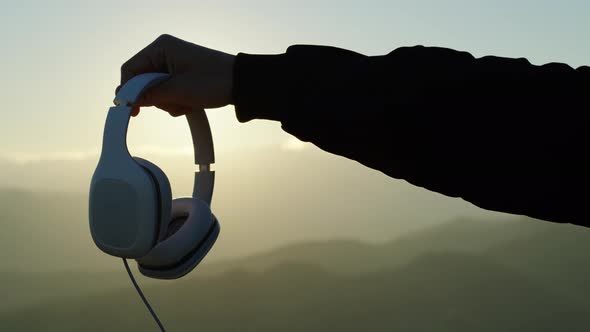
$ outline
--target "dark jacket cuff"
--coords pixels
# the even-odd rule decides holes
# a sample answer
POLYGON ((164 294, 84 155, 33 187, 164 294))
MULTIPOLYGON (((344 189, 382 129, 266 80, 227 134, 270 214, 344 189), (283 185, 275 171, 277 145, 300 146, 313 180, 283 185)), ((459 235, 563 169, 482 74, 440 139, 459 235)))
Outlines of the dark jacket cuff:
POLYGON ((280 103, 284 103, 287 88, 284 86, 285 82, 286 54, 272 55, 255 55, 240 53, 236 57, 234 67, 233 92, 233 98, 237 119, 241 122, 246 122, 255 119, 263 119, 276 120, 280 121, 280 103))

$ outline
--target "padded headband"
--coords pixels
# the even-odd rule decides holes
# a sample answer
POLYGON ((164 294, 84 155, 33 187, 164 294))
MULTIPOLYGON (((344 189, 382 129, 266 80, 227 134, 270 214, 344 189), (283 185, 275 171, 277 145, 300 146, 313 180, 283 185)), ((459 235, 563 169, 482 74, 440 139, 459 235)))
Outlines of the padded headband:
MULTIPOLYGON (((146 73, 134 77, 121 87, 114 100, 116 106, 109 109, 103 139, 103 152, 108 151, 116 157, 120 157, 120 152, 130 157, 127 147, 127 137, 128 126, 133 106, 146 90, 168 79, 171 75, 163 73, 146 73)), ((199 166, 199 171, 195 173, 195 177, 193 189, 193 197, 201 199, 210 205, 212 197, 214 182, 214 172, 210 170, 210 164, 215 163, 212 135, 205 111, 201 109, 196 109, 186 115, 191 133, 193 143, 195 164, 199 166)))

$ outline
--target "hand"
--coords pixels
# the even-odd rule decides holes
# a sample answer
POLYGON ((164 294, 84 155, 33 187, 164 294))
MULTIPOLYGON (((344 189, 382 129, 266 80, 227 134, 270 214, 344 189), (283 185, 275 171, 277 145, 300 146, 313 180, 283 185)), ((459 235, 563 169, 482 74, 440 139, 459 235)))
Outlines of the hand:
POLYGON ((160 72, 172 74, 169 79, 149 89, 134 106, 133 116, 138 115, 140 106, 155 106, 168 112, 173 116, 183 115, 196 108, 215 108, 224 106, 232 103, 232 92, 234 56, 187 42, 169 35, 162 35, 122 65, 121 70, 121 86, 134 76, 149 72, 160 72))

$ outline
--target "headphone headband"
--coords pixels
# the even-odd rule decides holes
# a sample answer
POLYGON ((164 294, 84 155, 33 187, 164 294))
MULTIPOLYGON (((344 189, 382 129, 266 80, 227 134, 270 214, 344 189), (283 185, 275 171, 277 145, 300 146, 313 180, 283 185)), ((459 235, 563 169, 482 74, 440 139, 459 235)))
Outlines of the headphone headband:
MULTIPOLYGON (((129 154, 126 141, 128 126, 133 106, 142 94, 148 89, 168 79, 171 75, 163 73, 146 73, 134 77, 121 87, 114 100, 116 106, 109 109, 103 140, 103 151, 109 151, 129 154)), ((195 164, 199 166, 199 170, 195 174, 193 189, 193 197, 200 199, 211 205, 214 182, 214 171, 210 171, 210 165, 215 162, 213 141, 210 128, 205 111, 201 109, 196 109, 186 115, 193 142, 195 164)))

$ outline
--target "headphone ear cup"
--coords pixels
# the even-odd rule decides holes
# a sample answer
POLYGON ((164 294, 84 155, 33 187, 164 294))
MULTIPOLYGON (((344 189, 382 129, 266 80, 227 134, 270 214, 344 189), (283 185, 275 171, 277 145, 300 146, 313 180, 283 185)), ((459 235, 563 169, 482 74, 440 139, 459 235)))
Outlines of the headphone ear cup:
POLYGON ((206 203, 196 198, 180 198, 172 201, 172 221, 163 240, 155 245, 153 249, 145 256, 137 259, 140 272, 146 276, 161 279, 174 279, 179 278, 193 270, 209 251, 215 242, 220 230, 219 223, 206 203))
POLYGON ((137 157, 132 158, 148 172, 156 186, 158 200, 157 204, 159 217, 158 223, 159 221, 158 241, 161 241, 166 236, 168 225, 171 220, 172 198, 171 185, 165 173, 156 165, 147 160, 137 157))
POLYGON ((150 172, 129 156, 112 159, 107 153, 103 153, 92 178, 89 199, 89 216, 91 235, 96 245, 105 252, 118 257, 133 258, 141 257, 148 253, 157 242, 159 234, 160 213, 156 203, 159 199, 154 178, 150 172))

